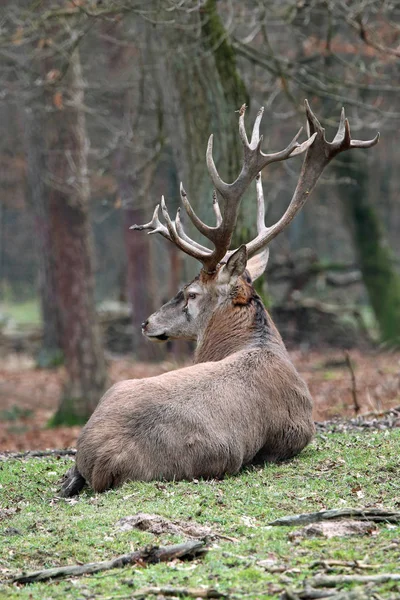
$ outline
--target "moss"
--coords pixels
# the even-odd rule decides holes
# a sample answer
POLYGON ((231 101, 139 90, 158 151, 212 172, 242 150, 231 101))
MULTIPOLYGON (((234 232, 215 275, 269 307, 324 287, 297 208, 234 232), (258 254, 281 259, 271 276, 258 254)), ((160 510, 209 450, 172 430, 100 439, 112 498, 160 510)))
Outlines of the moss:
MULTIPOLYGON (((249 95, 243 81, 240 76, 237 68, 235 51, 230 42, 228 34, 218 13, 216 0, 207 0, 201 10, 201 23, 202 43, 205 50, 213 56, 215 64, 215 70, 226 106, 222 109, 229 118, 228 123, 237 121, 233 111, 238 110, 244 103, 249 105, 249 95)), ((236 125, 234 129, 235 135, 227 148, 225 157, 228 179, 235 179, 238 174, 238 166, 240 169, 242 152, 240 144, 236 135, 236 125)))
POLYGON ((218 13, 216 0, 207 0, 202 9, 203 16, 202 21, 202 37, 204 46, 213 53, 218 74, 221 81, 225 96, 229 102, 234 104, 238 109, 244 102, 249 106, 249 96, 244 83, 239 75, 236 64, 236 56, 220 17, 218 13))
POLYGON ((369 200, 368 189, 369 172, 366 160, 347 155, 336 168, 341 176, 348 176, 350 171, 351 177, 356 180, 356 185, 347 187, 341 194, 341 198, 349 223, 359 260, 363 278, 379 327, 382 341, 394 345, 400 346, 400 277, 396 270, 392 253, 384 238, 382 225, 376 210, 369 200))
POLYGON ((64 364, 64 355, 61 349, 55 348, 48 348, 42 347, 36 357, 36 367, 40 369, 47 369, 56 368, 64 364))
POLYGON ((379 324, 383 341, 400 345, 400 278, 395 269, 393 256, 390 249, 384 245, 380 222, 373 207, 364 202, 354 205, 354 214, 357 225, 356 236, 359 250, 364 282, 367 288, 370 300, 379 324))
POLYGON ((62 425, 69 426, 82 425, 86 423, 90 415, 88 414, 82 414, 82 411, 77 409, 80 407, 84 407, 84 402, 80 399, 64 396, 57 411, 47 424, 48 429, 62 425))

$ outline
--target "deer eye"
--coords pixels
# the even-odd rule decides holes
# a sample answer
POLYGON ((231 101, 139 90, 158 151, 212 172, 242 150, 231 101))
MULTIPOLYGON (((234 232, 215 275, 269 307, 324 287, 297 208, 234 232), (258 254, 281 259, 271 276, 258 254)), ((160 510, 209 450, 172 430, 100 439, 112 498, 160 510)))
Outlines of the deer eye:
POLYGON ((189 292, 188 295, 188 299, 195 299, 197 296, 198 295, 194 292, 189 292))

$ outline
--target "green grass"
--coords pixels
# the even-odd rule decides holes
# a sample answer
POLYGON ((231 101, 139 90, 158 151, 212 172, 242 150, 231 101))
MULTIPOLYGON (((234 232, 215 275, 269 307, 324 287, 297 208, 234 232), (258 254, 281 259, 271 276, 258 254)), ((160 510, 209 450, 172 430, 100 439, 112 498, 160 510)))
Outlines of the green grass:
MULTIPOLYGON (((211 526, 217 532, 236 538, 237 543, 219 539, 211 543, 210 551, 204 558, 191 562, 162 563, 145 568, 129 567, 74 579, 31 584, 23 587, 0 585, 0 597, 38 600, 80 598, 130 598, 132 592, 146 586, 212 586, 239 599, 246 594, 253 598, 278 598, 283 588, 302 588, 304 580, 319 571, 312 563, 321 559, 358 560, 383 566, 366 573, 398 572, 400 553, 400 526, 381 524, 377 535, 355 536, 347 538, 290 538, 293 528, 268 526, 268 522, 280 516, 323 509, 375 505, 393 509, 400 508, 400 430, 330 433, 320 437, 297 458, 287 463, 245 470, 237 476, 218 481, 163 483, 130 483, 117 490, 98 495, 86 490, 75 503, 56 498, 58 479, 72 463, 69 458, 0 461, 0 508, 16 508, 18 512, 0 521, 0 579, 9 570, 14 573, 67 564, 105 560, 150 544, 164 545, 184 541, 182 536, 164 534, 158 537, 143 531, 120 532, 115 525, 121 517, 141 512, 156 513, 173 520, 190 520, 211 526), (257 563, 268 558, 287 568, 285 573, 271 573, 257 563)), ((375 586, 380 598, 395 600, 400 597, 399 583, 375 586)), ((339 566, 332 573, 344 572, 339 566)))
POLYGON ((31 417, 33 413, 33 410, 26 408, 21 407, 15 404, 12 405, 12 406, 6 409, 0 410, 0 420, 13 422, 21 419, 31 417))
POLYGON ((0 312, 9 317, 18 324, 25 325, 39 325, 41 321, 39 302, 35 299, 24 301, 25 302, 2 302, 0 305, 0 312))

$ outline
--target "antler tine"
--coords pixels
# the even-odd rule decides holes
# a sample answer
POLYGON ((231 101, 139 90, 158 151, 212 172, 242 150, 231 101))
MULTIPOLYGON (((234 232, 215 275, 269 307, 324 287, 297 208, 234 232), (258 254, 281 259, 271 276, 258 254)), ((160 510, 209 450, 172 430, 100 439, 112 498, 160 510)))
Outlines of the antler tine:
POLYGON ((249 258, 270 243, 292 220, 305 204, 323 170, 335 156, 341 152, 354 148, 370 148, 379 141, 379 133, 371 140, 365 141, 351 140, 350 127, 343 110, 341 116, 337 134, 332 142, 328 142, 325 137, 325 131, 310 108, 306 99, 305 104, 309 130, 314 143, 309 146, 305 157, 297 186, 290 203, 286 211, 279 221, 270 227, 265 227, 262 233, 258 233, 257 237, 246 245, 249 258))
POLYGON ((245 112, 247 107, 246 104, 243 104, 240 109, 239 112, 239 134, 244 147, 249 147, 249 144, 244 121, 245 112))
POLYGON ((151 221, 145 224, 141 225, 137 225, 135 224, 129 227, 129 229, 138 231, 149 230, 148 235, 156 233, 160 233, 164 237, 169 240, 172 241, 167 229, 159 220, 158 215, 160 205, 157 205, 155 208, 152 219, 151 221))
POLYGON ((164 197, 162 195, 160 204, 161 208, 171 240, 182 250, 186 253, 195 258, 202 261, 207 258, 208 254, 203 252, 189 244, 186 240, 182 239, 178 234, 174 225, 169 215, 166 205, 164 197))
POLYGON ((213 208, 216 218, 216 224, 217 226, 221 225, 222 221, 222 217, 218 201, 217 194, 216 190, 213 190, 213 196, 212 194, 213 200, 213 208))
POLYGON ((261 172, 256 177, 256 183, 257 205, 257 233, 260 234, 266 229, 265 220, 265 206, 263 189, 261 177, 261 172))
POLYGON ((307 130, 310 137, 313 133, 320 133, 324 137, 325 133, 325 129, 321 125, 314 113, 312 111, 310 107, 307 98, 305 101, 305 108, 307 120, 307 130))
POLYGON ((179 206, 176 216, 175 221, 175 225, 177 233, 180 237, 191 245, 205 253, 211 254, 211 250, 200 244, 188 236, 185 232, 181 221, 180 214, 180 208, 179 206))
POLYGON ((299 137, 303 130, 302 126, 296 135, 284 150, 275 153, 269 154, 265 154, 260 151, 260 156, 262 157, 260 170, 272 162, 276 162, 288 159, 303 153, 312 145, 317 134, 315 133, 304 142, 300 144, 296 141, 299 137))
POLYGON ((347 149, 354 148, 369 148, 377 144, 380 137, 379 131, 372 140, 361 141, 363 140, 352 140, 351 137, 350 125, 348 120, 345 116, 345 111, 343 107, 341 111, 341 116, 339 125, 338 130, 331 144, 332 148, 340 152, 347 149))
POLYGON ((350 127, 348 121, 345 116, 345 110, 343 106, 341 110, 340 120, 337 132, 334 138, 332 143, 335 143, 340 141, 344 139, 346 135, 349 142, 351 139, 350 131, 350 127))
POLYGON ((199 232, 213 242, 217 239, 218 235, 218 227, 211 227, 207 225, 197 216, 192 207, 187 197, 186 191, 184 189, 182 183, 180 185, 180 191, 181 199, 187 213, 193 224, 198 230, 199 232))
POLYGON ((213 134, 211 134, 208 141, 206 155, 206 162, 209 173, 215 189, 219 191, 221 195, 227 194, 230 186, 224 182, 220 177, 216 168, 213 157, 213 134))
POLYGON ((261 107, 258 112, 256 118, 253 128, 251 141, 250 144, 251 148, 256 148, 262 138, 259 133, 260 128, 260 124, 263 116, 264 111, 264 107, 261 107))
POLYGON ((192 240, 183 232, 183 236, 178 233, 184 231, 180 221, 179 212, 177 214, 177 225, 173 223, 170 217, 165 202, 163 195, 159 206, 158 204, 154 211, 152 221, 143 225, 132 225, 130 229, 141 231, 144 230, 149 230, 149 234, 159 233, 164 237, 176 245, 187 254, 202 262, 211 254, 211 251, 205 247, 192 240), (166 226, 161 223, 158 217, 159 208, 160 206, 166 223, 166 226))
MULTIPOLYGON (((268 229, 265 223, 265 204, 263 188, 261 174, 261 172, 256 175, 256 187, 257 209, 257 217, 256 221, 257 229, 257 237, 261 235, 268 229)), ((229 250, 224 257, 224 261, 225 261, 237 250, 229 250)))

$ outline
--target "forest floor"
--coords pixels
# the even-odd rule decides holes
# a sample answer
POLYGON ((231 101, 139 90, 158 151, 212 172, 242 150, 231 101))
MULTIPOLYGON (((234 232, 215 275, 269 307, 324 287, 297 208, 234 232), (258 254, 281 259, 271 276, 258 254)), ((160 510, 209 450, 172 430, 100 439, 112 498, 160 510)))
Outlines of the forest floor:
MULTIPOLYGON (((337 417, 351 417, 355 415, 355 400, 359 405, 361 413, 380 412, 400 404, 400 352, 380 352, 352 350, 349 355, 352 366, 350 370, 345 353, 336 350, 300 351, 291 352, 292 360, 308 384, 314 400, 314 417, 316 421, 323 421, 337 417)), ((52 429, 47 428, 47 424, 54 413, 59 401, 64 375, 63 368, 53 369, 36 369, 33 358, 24 354, 9 354, 0 358, 0 451, 34 450, 75 446, 80 427, 59 427, 52 429)), ((149 377, 182 366, 170 361, 155 364, 135 362, 131 357, 109 358, 109 370, 110 384, 123 379, 149 377)))
POLYGON ((220 480, 181 482, 129 482, 119 489, 96 495, 86 488, 78 498, 64 499, 58 496, 60 478, 73 463, 73 457, 61 455, 19 458, 0 455, 0 534, 3 551, 0 555, 0 597, 5 600, 63 600, 76 599, 109 600, 141 598, 159 600, 169 598, 216 598, 268 600, 308 600, 318 598, 333 600, 398 600, 400 596, 400 483, 398 477, 400 466, 400 429, 385 425, 384 420, 373 427, 348 426, 342 431, 331 425, 320 426, 315 439, 298 457, 284 463, 244 469, 240 474, 220 480), (183 560, 169 556, 165 562, 150 564, 154 552, 170 551, 171 545, 182 543, 205 547, 206 554, 183 560), (314 522, 270 523, 282 517, 318 512, 314 522), (341 520, 320 520, 322 510, 347 510, 347 517, 341 520), (36 571, 50 579, 27 584, 17 578, 36 571), (135 553, 114 567, 114 559, 127 553, 135 553), (41 571, 67 566, 68 571, 56 574, 41 571), (113 560, 111 564, 86 564, 113 560))

